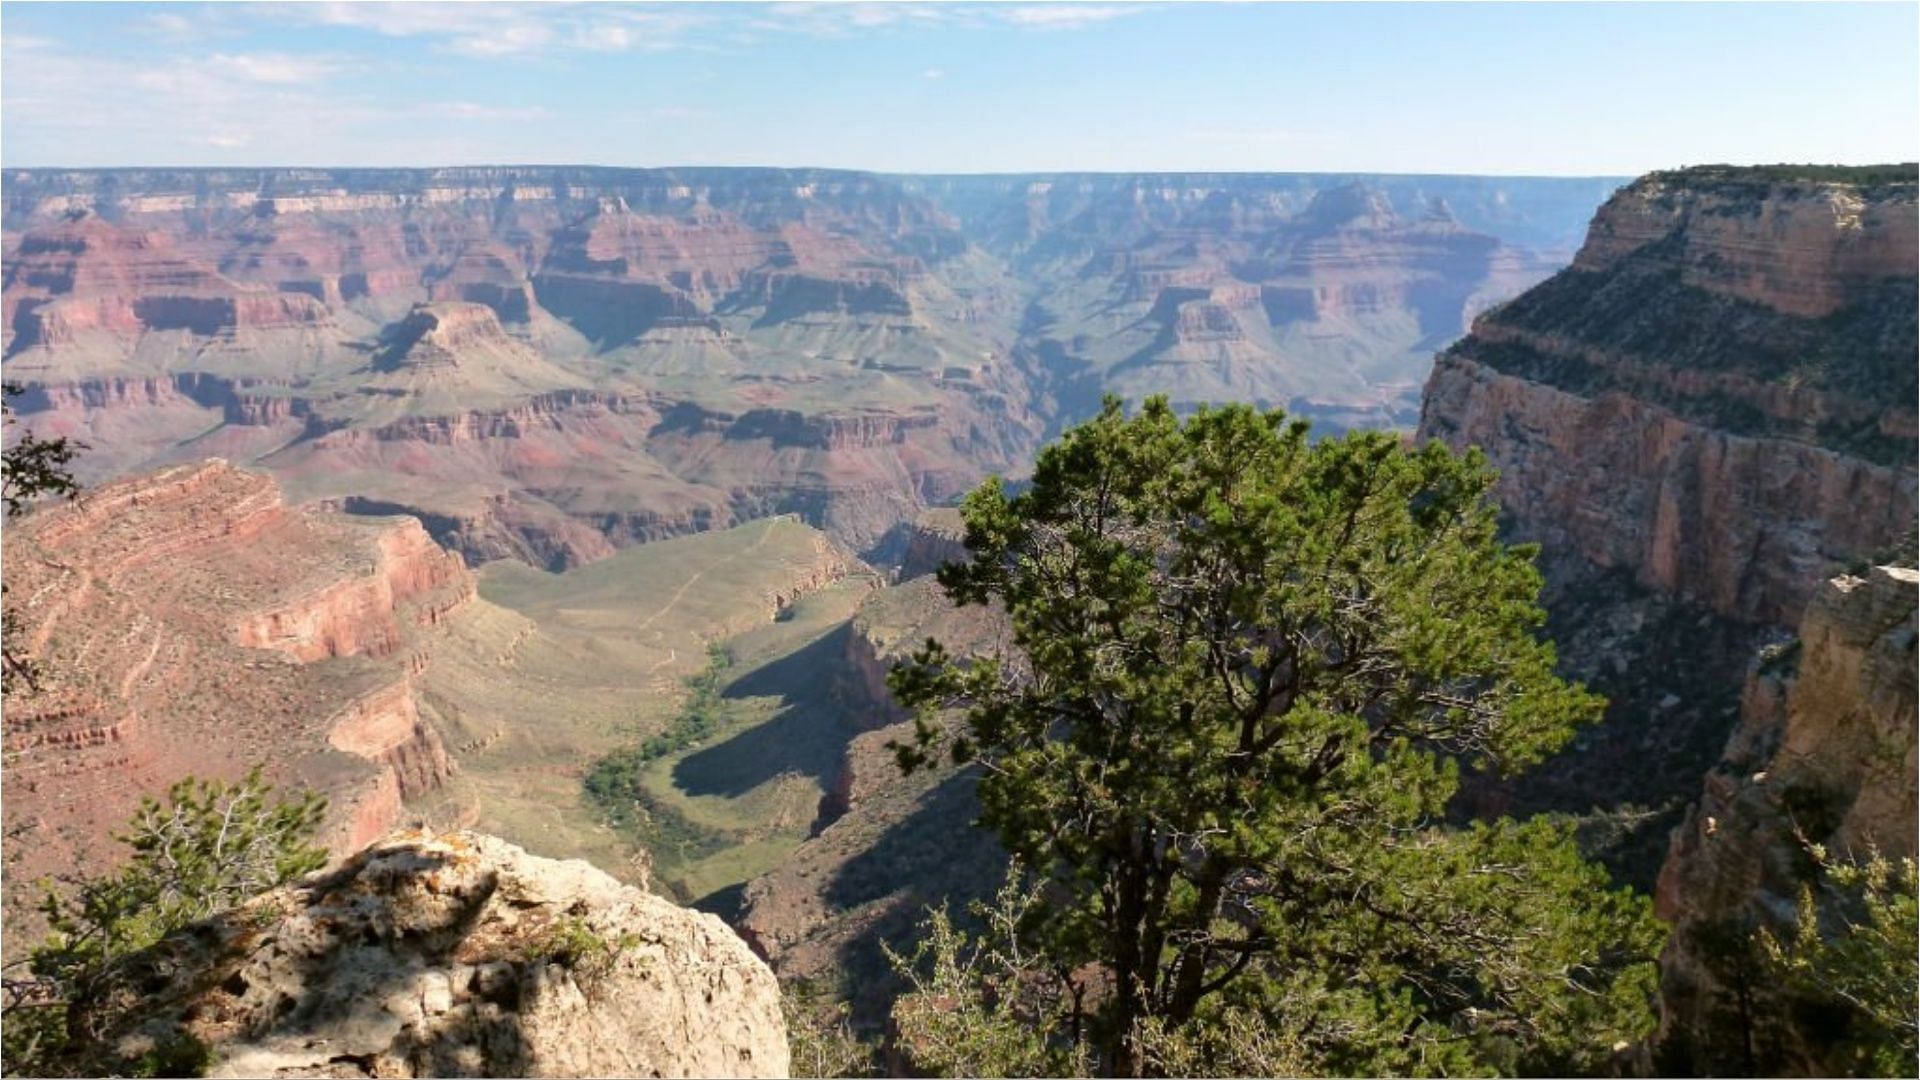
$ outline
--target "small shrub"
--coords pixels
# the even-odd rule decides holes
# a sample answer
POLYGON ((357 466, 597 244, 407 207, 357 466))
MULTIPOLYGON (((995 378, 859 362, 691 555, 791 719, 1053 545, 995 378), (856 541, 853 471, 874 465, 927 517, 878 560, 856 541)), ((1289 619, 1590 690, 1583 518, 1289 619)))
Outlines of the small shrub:
POLYGON ((611 940, 592 928, 585 919, 575 916, 567 916, 549 925, 532 943, 525 958, 529 962, 551 963, 568 968, 584 982, 597 981, 610 973, 618 957, 640 943, 639 936, 628 933, 611 940))

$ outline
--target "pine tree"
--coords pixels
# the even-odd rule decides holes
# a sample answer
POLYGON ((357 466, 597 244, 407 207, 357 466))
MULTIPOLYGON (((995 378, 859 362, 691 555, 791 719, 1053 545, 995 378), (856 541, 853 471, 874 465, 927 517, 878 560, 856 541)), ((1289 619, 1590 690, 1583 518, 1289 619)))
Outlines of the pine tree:
POLYGON ((1648 1030, 1658 928, 1646 903, 1579 858, 1568 830, 1541 822, 1443 825, 1461 767, 1518 771, 1563 745, 1604 703, 1554 675, 1555 651, 1535 634, 1542 621, 1532 548, 1499 543, 1484 460, 1369 432, 1310 442, 1305 424, 1245 406, 1201 410, 1183 422, 1158 398, 1131 417, 1110 397, 1100 415, 1041 452, 1030 488, 1015 496, 990 479, 963 502, 971 562, 944 567, 939 580, 957 602, 1001 604, 1015 629, 1010 655, 961 660, 932 641, 890 677, 897 698, 921 711, 914 739, 895 748, 904 769, 927 765, 943 743, 956 761, 978 761, 983 822, 1038 876, 1045 900, 1022 928, 1053 970, 1103 972, 1083 1027, 1104 1072, 1122 1076, 1155 1067, 1140 1033, 1204 1048, 1207 1030, 1250 1021, 1291 1024, 1298 1052, 1318 1070, 1369 1073, 1592 1069, 1648 1030), (938 708, 962 710, 959 724, 936 722, 938 708))

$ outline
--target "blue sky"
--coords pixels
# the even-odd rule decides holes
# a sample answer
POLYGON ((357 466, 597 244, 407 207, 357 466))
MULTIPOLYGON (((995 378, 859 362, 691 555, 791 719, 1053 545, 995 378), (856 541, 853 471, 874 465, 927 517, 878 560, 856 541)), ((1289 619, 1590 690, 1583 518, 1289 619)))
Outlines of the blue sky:
POLYGON ((0 4, 0 162, 8 166, 381 165, 512 163, 815 165, 896 171, 1241 170, 1616 175, 1702 162, 1872 162, 1920 158, 1920 6, 1912 3, 1478 4, 1138 4, 1093 0, 983 4, 0 4))

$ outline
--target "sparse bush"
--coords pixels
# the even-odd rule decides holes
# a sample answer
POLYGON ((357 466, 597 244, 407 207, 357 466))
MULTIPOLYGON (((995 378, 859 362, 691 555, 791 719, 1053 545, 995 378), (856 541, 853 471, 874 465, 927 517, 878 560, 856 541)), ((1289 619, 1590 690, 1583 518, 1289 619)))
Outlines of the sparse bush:
POLYGON ((640 943, 640 938, 630 933, 611 939, 597 931, 584 919, 577 916, 566 916, 549 925, 531 941, 525 957, 525 961, 551 963, 568 968, 582 983, 590 983, 610 975, 617 957, 640 943))
POLYGON ((945 906, 929 909, 910 955, 881 944, 891 966, 908 987, 892 1009, 894 1047, 917 1069, 941 1076, 1092 1076, 1092 1047, 1086 1039, 1086 987, 1068 972, 1050 967, 1045 957, 1023 944, 1021 925, 1036 909, 1040 895, 1015 864, 991 904, 975 903, 971 909, 987 929, 977 936, 958 929, 945 906))
POLYGON ((791 1063, 790 1075, 796 1078, 863 1077, 876 1075, 876 1047, 858 1038, 852 1031, 849 1004, 830 999, 805 980, 782 985, 782 1008, 788 1028, 791 1063))
MULTIPOLYGON (((79 490, 70 470, 71 460, 86 445, 66 438, 41 439, 28 430, 0 453, 0 501, 8 517, 17 514, 30 503, 45 495, 63 495, 70 498, 79 490)), ((20 628, 15 610, 4 603, 4 584, 0 584, 0 694, 9 694, 20 688, 36 689, 41 674, 39 664, 14 643, 20 628)), ((20 385, 0 383, 0 422, 9 427, 17 423, 6 400, 23 392, 20 385)))
MULTIPOLYGON (((127 833, 117 838, 133 851, 126 865, 111 876, 71 878, 67 893, 49 885, 41 906, 52 932, 29 956, 32 984, 13 984, 4 1020, 8 1073, 99 1072, 99 1062, 90 1060, 91 1044, 116 1017, 116 986, 125 961, 173 931, 235 907, 279 885, 322 867, 327 852, 310 843, 324 816, 326 801, 312 792, 281 798, 256 768, 237 784, 184 778, 170 789, 167 804, 145 798, 127 833)), ((169 1071, 199 1057, 184 1044, 154 1049, 150 1068, 169 1071)))

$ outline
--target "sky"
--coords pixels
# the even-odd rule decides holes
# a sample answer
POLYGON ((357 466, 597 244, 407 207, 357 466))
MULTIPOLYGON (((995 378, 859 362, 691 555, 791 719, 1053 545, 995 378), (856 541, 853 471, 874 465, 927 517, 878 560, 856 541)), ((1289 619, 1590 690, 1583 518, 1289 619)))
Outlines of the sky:
POLYGON ((1920 4, 1896 3, 1495 4, 1070 2, 717 4, 497 3, 60 4, 0 2, 0 164, 8 167, 537 164, 826 166, 897 172, 1136 171, 1308 171, 1618 176, 1703 163, 1871 163, 1920 159, 1920 4))

